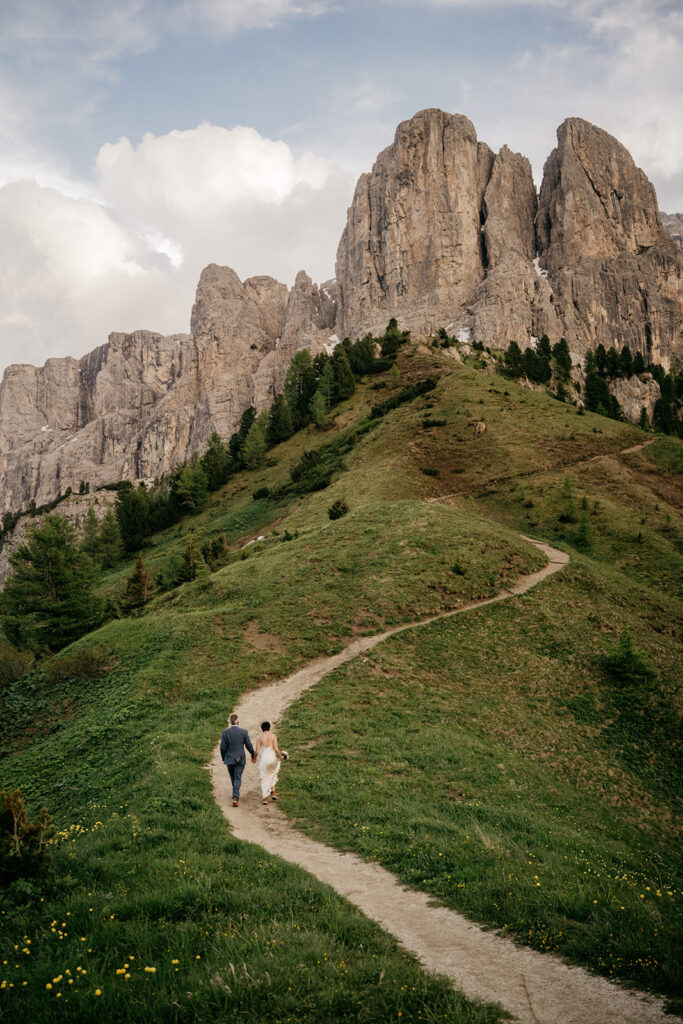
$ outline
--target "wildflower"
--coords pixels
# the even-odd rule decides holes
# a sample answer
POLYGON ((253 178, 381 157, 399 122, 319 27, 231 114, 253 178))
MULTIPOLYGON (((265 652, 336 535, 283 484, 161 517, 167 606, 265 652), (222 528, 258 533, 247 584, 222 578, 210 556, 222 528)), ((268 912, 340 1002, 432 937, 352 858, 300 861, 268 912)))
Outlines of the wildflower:
POLYGON ((155 973, 156 971, 156 967, 151 967, 145 966, 144 968, 144 972, 149 973, 155 973))
POLYGON ((101 996, 101 991, 99 988, 95 990, 94 995, 97 996, 101 996))

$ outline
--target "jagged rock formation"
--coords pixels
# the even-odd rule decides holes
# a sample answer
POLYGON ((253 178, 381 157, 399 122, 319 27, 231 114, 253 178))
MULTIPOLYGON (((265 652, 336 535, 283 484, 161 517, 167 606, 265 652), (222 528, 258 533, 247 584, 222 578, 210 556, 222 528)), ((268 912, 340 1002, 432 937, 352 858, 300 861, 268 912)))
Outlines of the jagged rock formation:
POLYGON ((683 250, 683 213, 668 214, 660 211, 663 226, 665 230, 679 247, 683 250))
POLYGON ((253 402, 259 409, 269 405, 284 380, 290 358, 299 347, 308 346, 314 354, 328 344, 336 312, 333 291, 317 288, 304 273, 299 274, 292 290, 268 276, 241 281, 230 268, 210 265, 201 274, 191 320, 191 334, 166 337, 146 331, 110 335, 109 341, 81 359, 49 359, 41 369, 22 364, 7 368, 0 389, 0 511, 25 509, 32 498, 40 505, 85 479, 93 487, 120 479, 155 478, 204 448, 213 429, 229 437, 246 407, 253 402))
POLYGON ((668 368, 675 353, 683 348, 683 258, 661 224, 654 188, 623 146, 607 133, 580 119, 567 119, 558 130, 558 146, 546 161, 537 217, 537 233, 542 262, 555 293, 565 335, 573 348, 580 352, 601 343, 606 347, 626 345, 668 368))
MULTIPOLYGON (((527 159, 504 146, 497 155, 478 139, 468 118, 429 109, 398 126, 394 143, 379 155, 371 172, 360 177, 337 253, 337 280, 318 287, 301 271, 292 289, 266 276, 241 281, 230 268, 211 265, 200 276, 189 335, 111 334, 109 342, 81 359, 51 359, 42 368, 10 366, 0 386, 0 511, 24 509, 33 497, 39 505, 83 479, 95 485, 120 479, 155 478, 202 449, 214 428, 227 438, 249 403, 264 408, 281 388, 291 356, 304 345, 315 353, 342 337, 382 331, 391 316, 420 336, 445 326, 451 334, 499 348, 546 334, 554 341, 565 336, 575 361, 596 344, 627 346, 668 367, 683 355, 683 254, 663 228, 653 188, 623 147, 608 134, 580 119, 568 119, 558 130, 558 145, 547 160, 539 198, 527 159)), ((648 405, 649 397, 632 395, 624 401, 648 405)))
POLYGON ((653 188, 625 149, 608 134, 579 119, 568 119, 558 130, 558 146, 548 159, 538 203, 527 159, 505 147, 496 156, 477 137, 467 118, 427 109, 398 127, 394 143, 379 155, 371 173, 360 177, 338 250, 337 279, 339 294, 338 334, 354 336, 377 328, 392 315, 409 328, 425 333, 441 326, 500 348, 513 339, 524 344, 546 332, 551 338, 565 336, 575 357, 599 343, 629 347, 668 367, 674 354, 683 348, 683 259, 661 224, 653 188))

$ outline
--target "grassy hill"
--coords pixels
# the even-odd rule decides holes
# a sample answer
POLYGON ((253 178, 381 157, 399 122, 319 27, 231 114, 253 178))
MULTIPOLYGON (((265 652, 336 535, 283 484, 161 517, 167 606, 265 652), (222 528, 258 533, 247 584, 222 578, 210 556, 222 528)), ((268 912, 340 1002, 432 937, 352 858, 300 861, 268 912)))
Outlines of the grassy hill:
MULTIPOLYGON (((268 1021, 365 1020, 496 1021, 497 1009, 470 1004, 421 969, 373 924, 305 873, 232 839, 215 804, 204 766, 239 695, 362 636, 488 595, 543 561, 519 531, 571 551, 571 566, 521 598, 402 634, 329 677, 290 710, 278 733, 294 757, 282 774, 283 808, 302 830, 382 862, 409 883, 536 948, 555 950, 588 968, 671 996, 675 991, 681 893, 677 881, 680 692, 674 686, 680 655, 680 442, 666 438, 630 454, 617 454, 651 438, 630 425, 588 414, 439 354, 414 348, 400 358, 402 381, 377 392, 369 379, 338 409, 333 431, 304 430, 273 450, 264 469, 240 474, 212 496, 207 510, 151 538, 144 556, 153 575, 179 557, 191 532, 198 542, 224 533, 234 552, 222 570, 157 597, 140 616, 111 621, 3 692, 0 785, 21 787, 33 812, 46 803, 60 826, 50 876, 2 894, 0 1019, 176 1021, 234 1019, 268 1021), (346 450, 328 489, 302 496, 281 488, 302 452, 344 436, 346 450), (606 673, 602 661, 626 628, 658 673, 645 687, 606 673), (373 403, 432 373, 438 388, 359 430, 373 403), (332 523, 326 511, 337 498, 346 500, 350 514, 332 523), (280 496, 253 500, 253 492, 266 487, 280 496)), ((101 577, 103 595, 117 595, 133 568, 129 559, 101 577)))

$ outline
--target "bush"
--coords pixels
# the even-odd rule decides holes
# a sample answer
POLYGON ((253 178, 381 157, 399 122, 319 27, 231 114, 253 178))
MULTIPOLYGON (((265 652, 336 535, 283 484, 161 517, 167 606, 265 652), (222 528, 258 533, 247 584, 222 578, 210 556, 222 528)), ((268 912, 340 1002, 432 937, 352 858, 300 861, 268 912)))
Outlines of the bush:
POLYGON ((424 475, 432 477, 440 477, 440 471, 438 468, 428 467, 420 467, 420 470, 424 475))
POLYGON ((422 424, 423 428, 429 429, 428 428, 445 426, 447 422, 446 419, 439 419, 427 417, 423 419, 422 424))
POLYGON ((21 791, 10 789, 2 792, 2 809, 0 813, 0 884, 5 887, 21 878, 25 878, 42 874, 47 870, 49 859, 47 843, 54 831, 51 818, 46 808, 42 809, 36 823, 29 823, 21 791))
POLYGON ((657 675, 655 667, 646 656, 634 647, 633 640, 628 630, 622 630, 618 645, 600 659, 602 668, 606 675, 617 685, 643 685, 652 681, 657 675))
POLYGON ((412 401, 419 396, 427 393, 436 388, 437 382, 435 378, 427 378, 414 384, 409 384, 396 394, 390 398, 371 407, 370 414, 371 419, 379 418, 401 405, 408 402, 412 401))
POLYGON ((349 507, 344 499, 339 499, 333 503, 328 510, 328 515, 331 520, 336 520, 342 517, 348 513, 349 507))
POLYGON ((254 491, 252 496, 254 501, 257 501, 261 499, 269 498, 271 494, 270 488, 268 486, 264 486, 259 488, 254 491))
POLYGON ((34 662, 34 655, 30 652, 18 650, 8 643, 0 639, 0 690, 18 680, 31 669, 34 662))
POLYGON ((45 666, 45 672, 49 679, 55 682, 64 682, 68 680, 91 680, 101 675, 111 667, 112 652, 105 648, 97 646, 87 646, 70 653, 53 659, 45 666))

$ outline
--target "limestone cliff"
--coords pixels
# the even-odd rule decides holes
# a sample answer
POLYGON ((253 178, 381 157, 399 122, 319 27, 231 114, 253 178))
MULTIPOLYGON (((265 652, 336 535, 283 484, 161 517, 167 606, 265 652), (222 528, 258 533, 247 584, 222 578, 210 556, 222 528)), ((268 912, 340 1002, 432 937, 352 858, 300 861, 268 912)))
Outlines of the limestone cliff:
MULTIPOLYGON (((213 429, 228 437, 248 404, 263 409, 281 388, 291 356, 303 346, 316 353, 338 338, 382 331, 391 315, 417 336, 445 327, 453 334, 499 348, 546 334, 554 341, 564 335, 576 360, 597 343, 628 347, 667 367, 683 358, 683 253, 663 228, 653 187, 622 145, 605 132, 579 119, 567 119, 558 130, 558 145, 547 160, 538 198, 528 160, 505 146, 496 154, 478 138, 468 118, 429 108, 399 125, 393 144, 379 154, 371 172, 360 176, 337 252, 337 279, 318 288, 302 270, 291 290, 269 276, 240 280, 231 268, 209 265, 200 277, 188 335, 163 336, 144 331, 110 335, 109 341, 81 359, 50 359, 42 368, 11 366, 0 384, 0 513, 46 502, 82 479, 96 485, 121 479, 155 478, 202 449, 213 429)), ((653 396, 625 395, 634 408, 653 396)))
POLYGON ((541 261, 554 291, 564 334, 573 349, 580 352, 601 343, 606 347, 626 345, 668 368, 674 355, 683 348, 683 256, 662 226, 654 188, 623 146, 611 136, 582 119, 567 119, 558 130, 558 146, 546 161, 537 217, 537 232, 541 261))
POLYGON ((292 290, 269 277, 255 277, 242 282, 230 268, 210 265, 201 274, 191 318, 191 334, 166 337, 146 331, 110 335, 108 342, 80 359, 51 359, 41 368, 17 364, 6 369, 0 389, 0 511, 25 509, 33 498, 40 505, 83 480, 95 486, 121 479, 148 479, 161 475, 203 448, 214 429, 226 438, 234 431, 245 408, 253 402, 259 409, 268 405, 282 385, 290 358, 299 347, 308 346, 314 354, 328 344, 337 308, 331 289, 320 289, 301 273, 292 290))

